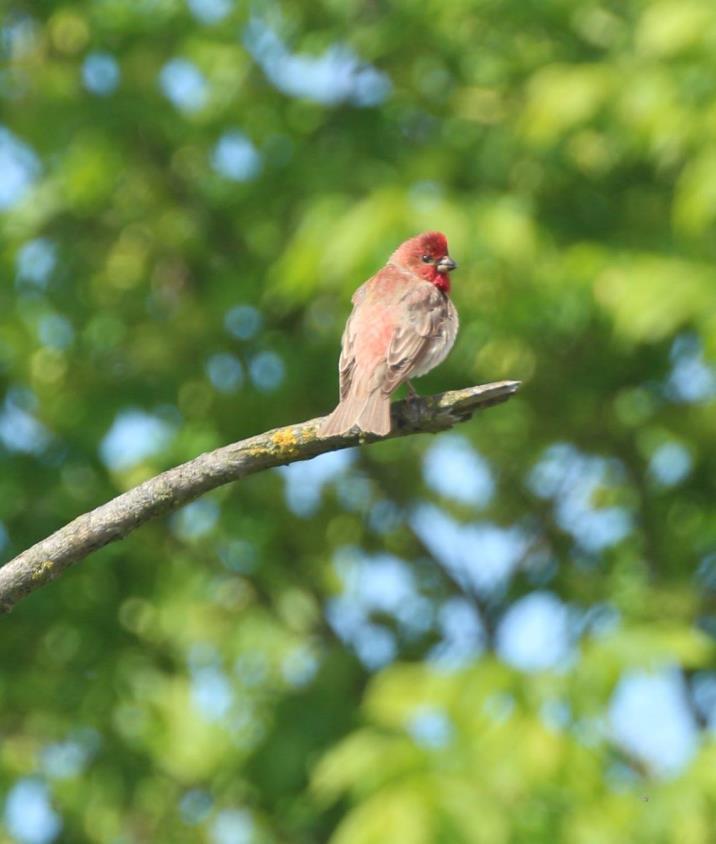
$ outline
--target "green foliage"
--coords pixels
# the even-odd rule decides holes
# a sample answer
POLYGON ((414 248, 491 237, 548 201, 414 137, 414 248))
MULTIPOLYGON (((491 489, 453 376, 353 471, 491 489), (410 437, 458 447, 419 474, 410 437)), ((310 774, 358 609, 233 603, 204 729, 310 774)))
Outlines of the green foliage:
MULTIPOLYGON (((170 465, 258 431, 328 412, 336 400, 338 343, 352 292, 408 236, 426 228, 445 230, 459 267, 453 281, 462 330, 450 359, 420 383, 424 393, 506 378, 526 381, 519 397, 458 429, 461 440, 416 438, 365 448, 318 486, 307 476, 266 472, 105 549, 23 603, 2 624, 0 794, 30 780, 46 784, 65 842, 297 842, 439 844, 662 842, 709 844, 716 826, 713 704, 697 694, 714 679, 716 504, 716 438, 713 361, 716 357, 716 78, 713 73, 716 13, 712 0, 557 0, 244 3, 110 0, 28 4, 10 1, 0 17, 0 312, 0 516, 7 559, 81 513, 170 465), (677 678, 684 718, 696 725, 693 755, 667 772, 618 737, 613 705, 625 680, 641 673, 677 678), (511 612, 544 592, 559 600, 568 641, 559 658, 520 670, 506 655, 502 637, 511 612), (363 563, 389 553, 411 580, 410 595, 393 605, 374 604, 360 621, 368 646, 346 632, 360 602, 351 588, 363 563), (480 464, 432 478, 427 461, 441 442, 486 460, 493 489, 463 495, 480 464), (467 614, 481 625, 483 639, 452 662, 444 659, 447 621, 467 614), (486 525, 517 550, 507 577, 485 586, 493 546, 486 525), (154 446, 139 451, 136 426, 108 452, 106 435, 129 411, 154 446)), ((651 705, 631 719, 648 722, 651 705)))
POLYGON ((640 665, 648 664, 649 649, 670 660, 680 635, 664 637, 663 648, 647 643, 639 650, 628 632, 612 636, 607 643, 590 643, 590 652, 565 676, 544 676, 537 681, 486 660, 466 670, 441 676, 422 665, 398 665, 383 671, 371 684, 363 709, 371 726, 353 734, 328 753, 314 773, 313 788, 320 797, 335 799, 344 792, 352 793, 360 806, 339 825, 335 841, 385 841, 392 818, 407 816, 406 841, 490 842, 560 840, 590 842, 707 840, 716 818, 716 803, 711 792, 714 746, 704 746, 688 773, 676 782, 641 784, 641 796, 630 788, 609 786, 609 766, 615 764, 614 754, 586 718, 594 704, 608 705, 608 687, 593 685, 593 674, 608 675, 612 688, 627 660, 614 660, 613 650, 632 649, 640 665), (422 740, 414 727, 421 715, 442 712, 451 728, 440 742, 422 740), (574 718, 565 730, 545 723, 544 709, 556 697, 567 703, 574 718), (685 833, 681 811, 687 812, 689 819, 685 833))

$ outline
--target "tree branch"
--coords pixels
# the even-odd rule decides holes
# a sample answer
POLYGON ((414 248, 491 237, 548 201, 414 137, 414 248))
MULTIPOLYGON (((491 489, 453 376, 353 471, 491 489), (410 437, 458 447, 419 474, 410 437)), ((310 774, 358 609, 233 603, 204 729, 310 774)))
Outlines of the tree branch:
POLYGON ((439 432, 470 418, 475 411, 506 401, 519 389, 520 382, 504 381, 392 404, 393 427, 388 437, 356 434, 319 438, 317 432, 320 418, 270 431, 207 453, 150 479, 76 519, 5 564, 0 570, 0 612, 8 612, 19 600, 57 577, 67 568, 110 542, 120 539, 149 520, 172 512, 210 490, 252 474, 277 466, 308 459, 320 454, 380 440, 424 432, 439 432))

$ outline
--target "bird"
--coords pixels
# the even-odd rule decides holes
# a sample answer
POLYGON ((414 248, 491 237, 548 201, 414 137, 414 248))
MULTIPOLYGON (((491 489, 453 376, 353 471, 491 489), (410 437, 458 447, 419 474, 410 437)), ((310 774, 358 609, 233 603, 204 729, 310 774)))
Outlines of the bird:
POLYGON ((444 360, 454 344, 458 329, 458 314, 450 298, 450 274, 458 265, 449 255, 446 235, 437 231, 428 231, 404 241, 393 253, 384 267, 357 289, 352 298, 353 308, 343 332, 339 365, 339 402, 334 411, 319 424, 318 435, 324 438, 345 434, 355 428, 366 434, 386 435, 391 431, 390 397, 399 386, 406 382, 411 399, 416 395, 408 379, 426 374, 444 360))

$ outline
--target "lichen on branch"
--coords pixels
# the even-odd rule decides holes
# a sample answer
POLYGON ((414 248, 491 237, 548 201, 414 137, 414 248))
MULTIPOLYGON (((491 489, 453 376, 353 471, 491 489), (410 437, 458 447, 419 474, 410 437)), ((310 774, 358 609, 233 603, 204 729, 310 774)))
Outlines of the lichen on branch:
POLYGON ((91 511, 80 516, 6 563, 0 570, 0 612, 9 612, 19 600, 57 577, 69 567, 87 557, 91 552, 123 537, 149 520, 172 512, 212 489, 270 468, 312 458, 320 454, 387 439, 418 433, 443 431, 470 418, 474 412, 506 401, 520 388, 518 381, 503 381, 395 403, 391 408, 392 430, 386 437, 353 433, 323 438, 318 435, 320 418, 272 430, 217 449, 155 476, 91 511))

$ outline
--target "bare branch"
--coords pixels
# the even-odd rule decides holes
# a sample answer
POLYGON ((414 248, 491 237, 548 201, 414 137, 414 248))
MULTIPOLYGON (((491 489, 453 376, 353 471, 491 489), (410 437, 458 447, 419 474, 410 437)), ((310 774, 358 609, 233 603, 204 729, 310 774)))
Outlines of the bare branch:
POLYGON ((67 568, 110 542, 120 539, 149 520, 172 512, 210 490, 252 474, 277 466, 308 459, 320 454, 380 440, 424 432, 439 432, 470 418, 475 411, 506 401, 518 390, 520 382, 504 381, 397 403, 392 406, 393 428, 388 437, 358 434, 319 438, 317 432, 320 418, 270 431, 207 453, 150 479, 76 519, 22 553, 0 568, 0 612, 8 612, 19 600, 60 575, 67 568))

